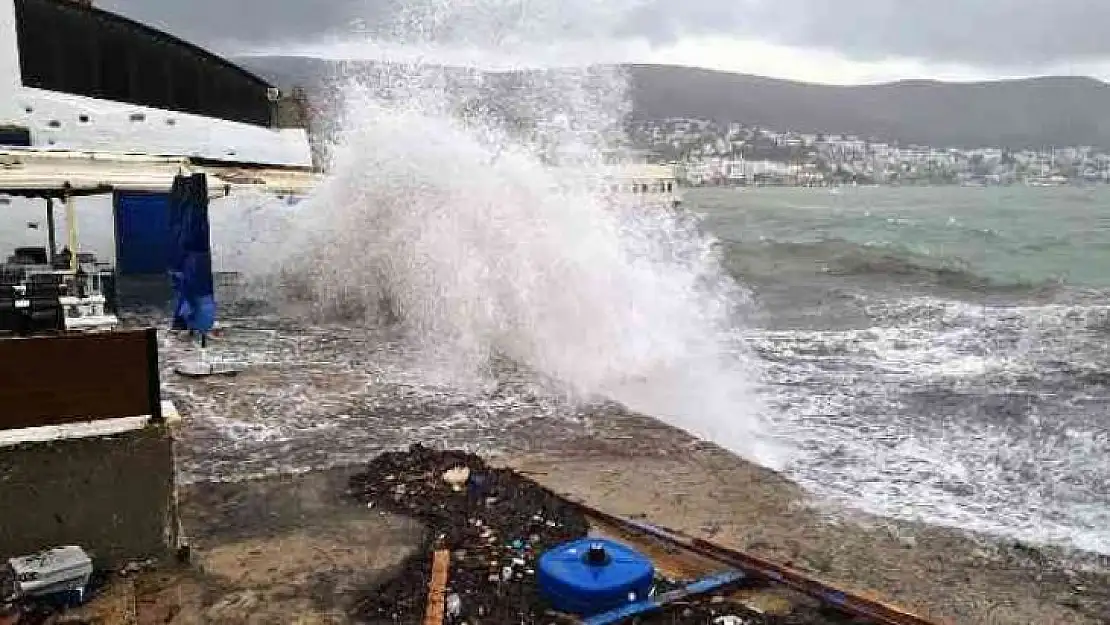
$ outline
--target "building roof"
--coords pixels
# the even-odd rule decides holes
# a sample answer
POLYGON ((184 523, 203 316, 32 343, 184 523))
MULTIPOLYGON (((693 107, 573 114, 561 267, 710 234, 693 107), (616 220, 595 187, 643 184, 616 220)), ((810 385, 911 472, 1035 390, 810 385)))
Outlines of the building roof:
POLYGON ((111 153, 11 148, 0 150, 0 194, 34 197, 54 197, 110 193, 114 191, 153 192, 168 192, 178 174, 204 173, 208 175, 210 192, 221 194, 234 190, 254 190, 278 194, 300 195, 309 193, 324 177, 308 168, 269 166, 241 166, 200 161, 186 157, 168 157, 111 153))
POLYGON ((196 55, 205 57, 214 62, 236 72, 260 85, 268 88, 274 85, 256 74, 218 55, 195 44, 171 34, 116 13, 94 6, 90 0, 47 0, 53 3, 63 5, 99 18, 114 22, 143 32, 153 38, 188 49, 196 55))

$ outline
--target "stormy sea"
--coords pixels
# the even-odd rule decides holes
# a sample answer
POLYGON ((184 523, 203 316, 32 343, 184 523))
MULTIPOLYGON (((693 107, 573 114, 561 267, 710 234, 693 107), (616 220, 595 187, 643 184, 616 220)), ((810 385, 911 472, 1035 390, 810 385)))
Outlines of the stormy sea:
MULTIPOLYGON (((374 453, 419 441, 486 452, 557 448, 582 440, 598 422, 623 412, 647 415, 791 477, 821 500, 875 513, 1110 554, 1110 304, 1110 190, 1103 188, 854 188, 835 194, 819 189, 686 189, 681 209, 627 207, 600 182, 629 110, 626 81, 619 68, 588 67, 502 75, 495 87, 479 72, 445 73, 400 62, 336 80, 342 102, 324 128, 328 174, 319 188, 299 201, 244 195, 213 201, 210 214, 222 328, 204 357, 241 366, 239 377, 191 383, 173 375, 174 364, 199 356, 195 346, 165 332, 163 387, 187 419, 178 448, 182 481, 229 480, 361 462, 374 453)), ((114 250, 110 198, 82 199, 78 209, 82 247, 110 261, 114 250)), ((42 205, 13 199, 3 207, 0 250, 43 240, 42 205)), ((404 22, 419 24, 408 44, 422 50, 455 29, 470 3, 449 3, 404 22)), ((163 310, 128 311, 130 322, 167 324, 163 310)), ((549 30, 560 25, 544 16, 533 26, 549 30)))
MULTIPOLYGON (((707 306, 694 286, 654 292, 657 274, 649 273, 641 294, 624 294, 635 306, 658 305, 663 311, 638 316, 574 299, 609 301, 623 295, 595 290, 571 295, 536 278, 534 299, 519 303, 515 314, 559 314, 571 321, 534 319, 524 325, 556 334, 529 352, 467 359, 469 379, 459 379, 458 357, 416 349, 404 329, 317 312, 308 303, 296 315, 242 295, 242 280, 225 274, 220 294, 225 335, 215 340, 208 356, 246 366, 246 371, 221 389, 196 389, 173 376, 172 364, 196 357, 195 347, 167 335, 165 388, 189 419, 191 434, 182 441, 181 471, 185 480, 233 479, 362 461, 369 453, 419 440, 488 451, 550 446, 588 429, 609 399, 654 416, 784 472, 822 499, 886 515, 1110 554, 1110 303, 1110 190, 1102 188, 856 188, 835 195, 820 189, 713 189, 685 189, 682 212, 698 216, 697 227, 711 242, 709 253, 737 287, 732 336, 714 343, 720 363, 695 353, 690 370, 660 372, 667 393, 689 383, 696 392, 656 398, 614 373, 656 374, 636 359, 664 350, 658 343, 695 341, 668 324, 681 306, 707 306), (604 338, 580 339, 574 330, 584 307, 604 338), (644 323, 632 335, 621 335, 622 323, 644 323), (612 351, 630 350, 627 361, 609 360, 612 351)), ((251 222, 232 228, 214 205, 217 268, 242 262, 240 235, 251 222)), ((32 244, 39 231, 22 229, 40 207, 15 204, 7 216, 5 245, 32 244)), ((83 205, 87 247, 111 258, 111 240, 101 235, 103 207, 83 205)), ((483 344, 518 345, 524 340, 467 327, 483 344)), ((351 288, 339 277, 318 275, 333 288, 351 288)), ((247 210, 269 224, 272 210, 247 210)), ((472 306, 506 306, 498 296, 472 306)), ((538 262, 529 249, 514 263, 538 262)), ((438 303, 458 315, 459 301, 438 303)), ((555 259, 572 250, 548 249, 555 259)))
MULTIPOLYGON (((349 311, 320 311, 310 303, 295 322, 288 314, 266 317, 233 305, 227 311, 231 331, 214 353, 252 368, 214 397, 168 380, 199 431, 182 464, 190 479, 236 479, 251 472, 293 471, 363 460, 369 450, 401 446, 420 440, 490 452, 562 448, 616 408, 646 413, 789 475, 821 500, 886 516, 964 528, 1021 540, 1110 553, 1110 360, 1110 309, 1104 297, 1110 281, 1110 189, 858 188, 835 195, 820 189, 687 189, 682 214, 697 215, 696 230, 667 230, 708 244, 699 250, 735 290, 722 295, 695 283, 708 277, 669 257, 643 269, 587 252, 582 274, 546 274, 574 249, 550 249, 540 235, 505 266, 483 256, 477 278, 465 270, 466 259, 489 252, 430 243, 447 257, 441 266, 415 252, 416 267, 385 280, 421 295, 407 306, 430 306, 419 332, 456 345, 430 347, 396 324, 353 322, 349 311), (729 326, 706 333, 720 300, 729 326), (483 282, 482 272, 492 272, 514 295, 483 282)), ((332 293, 362 286, 363 270, 345 267, 350 276, 314 275, 328 285, 313 297, 338 298, 360 319, 363 293, 332 293)), ((180 345, 168 339, 168 353, 187 358, 180 345)))
POLYGON ((772 400, 777 427, 801 450, 786 471, 817 493, 869 511, 1107 553, 1110 548, 1110 311, 1110 190, 1103 188, 856 188, 836 195, 820 190, 693 190, 687 196, 691 209, 705 213, 706 226, 722 240, 727 270, 751 288, 755 305, 746 337, 765 367, 763 393, 772 400))

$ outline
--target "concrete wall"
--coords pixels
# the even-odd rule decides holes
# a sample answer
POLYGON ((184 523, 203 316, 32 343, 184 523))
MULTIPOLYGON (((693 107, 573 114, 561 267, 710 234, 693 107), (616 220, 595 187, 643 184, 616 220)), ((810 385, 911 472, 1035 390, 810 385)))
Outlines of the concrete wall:
POLYGON ((86 548, 99 566, 116 566, 131 560, 164 556, 176 546, 178 526, 175 495, 172 439, 168 427, 149 426, 142 429, 112 436, 24 444, 12 447, 0 447, 0 558, 29 554, 45 548, 73 544, 86 548))
POLYGON ((312 166, 312 155, 306 132, 302 129, 273 129, 195 115, 97 99, 21 86, 14 95, 0 94, 0 99, 14 101, 14 114, 0 123, 25 127, 31 130, 33 146, 40 148, 192 156, 246 163, 298 166, 312 166))

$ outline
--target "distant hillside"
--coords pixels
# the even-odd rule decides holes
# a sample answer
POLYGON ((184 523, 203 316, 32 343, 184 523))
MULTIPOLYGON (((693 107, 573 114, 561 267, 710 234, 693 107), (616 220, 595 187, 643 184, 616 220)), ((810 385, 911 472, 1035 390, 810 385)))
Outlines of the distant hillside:
POLYGON ((1110 84, 1087 78, 1056 77, 980 83, 946 83, 931 81, 909 81, 873 86, 834 87, 688 68, 661 66, 632 66, 632 96, 636 114, 648 118, 688 116, 806 132, 835 132, 936 146, 982 147, 995 146, 1016 148, 1049 145, 1093 145, 1110 148, 1110 84))
MULTIPOLYGON (((882 85, 845 87, 817 85, 724 72, 673 66, 629 65, 634 116, 649 119, 684 117, 740 122, 778 130, 845 133, 891 141, 939 146, 971 147, 994 146, 1017 148, 1059 145, 1091 145, 1110 149, 1110 85, 1090 78, 1056 77, 977 83, 946 83, 930 81, 906 81, 882 85)), ((295 57, 250 57, 238 59, 239 63, 282 86, 303 85, 311 89, 320 87, 340 70, 337 62, 295 57)))

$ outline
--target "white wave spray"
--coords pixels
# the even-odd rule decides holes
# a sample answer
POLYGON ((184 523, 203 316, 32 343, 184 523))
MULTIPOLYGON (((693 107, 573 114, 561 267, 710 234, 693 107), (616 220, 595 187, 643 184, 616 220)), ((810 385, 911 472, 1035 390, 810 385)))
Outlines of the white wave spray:
POLYGON ((249 275, 272 295, 297 293, 317 317, 358 328, 397 322, 413 350, 460 380, 496 375, 495 363, 508 362, 535 374, 553 391, 584 401, 607 397, 769 465, 781 460, 781 450, 768 441, 755 388, 759 374, 735 334, 747 304, 745 292, 722 271, 711 239, 666 209, 619 211, 598 184, 604 151, 619 144, 626 104, 624 75, 615 68, 564 69, 498 75, 395 64, 355 73, 343 84, 344 110, 333 126, 327 182, 293 211, 267 214, 263 222, 243 222, 255 232, 244 252, 249 275))

